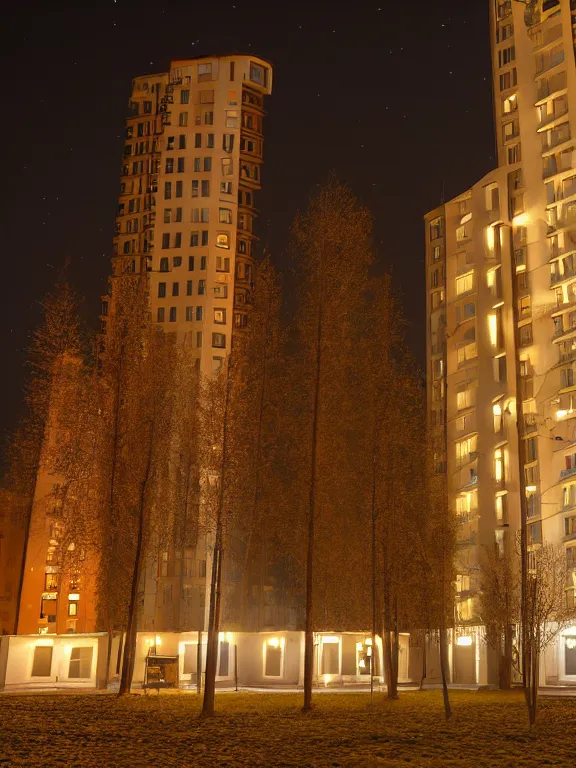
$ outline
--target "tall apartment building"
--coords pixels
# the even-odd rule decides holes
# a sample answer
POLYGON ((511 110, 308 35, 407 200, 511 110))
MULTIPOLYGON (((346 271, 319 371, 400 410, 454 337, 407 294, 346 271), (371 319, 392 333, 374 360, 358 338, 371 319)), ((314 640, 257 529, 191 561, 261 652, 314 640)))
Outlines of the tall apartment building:
MULTIPOLYGON (((233 335, 247 327, 253 288, 255 195, 260 188, 263 147, 264 97, 272 91, 272 69, 268 63, 254 56, 234 55, 172 60, 169 72, 134 78, 127 117, 111 275, 140 274, 147 281, 152 317, 168 332, 172 332, 197 355, 199 370, 207 376, 217 372, 231 348, 233 335)), ((58 511, 51 494, 56 479, 44 472, 39 475, 27 554, 18 633, 92 632, 96 627, 95 562, 81 564, 82 576, 74 584, 60 578, 58 560, 59 544, 58 511)), ((147 573, 142 627, 158 630, 203 629, 206 600, 206 541, 199 541, 193 550, 161 553, 159 565, 147 573)), ((110 296, 102 299, 102 332, 106 333, 110 296)))
MULTIPOLYGON (((514 548, 520 527, 521 471, 524 477, 528 522, 528 548, 533 551, 543 540, 563 544, 571 576, 566 586, 566 599, 574 605, 576 585, 576 236, 576 76, 575 55, 576 3, 572 0, 533 0, 526 5, 509 0, 490 0, 490 14, 498 168, 468 190, 426 215, 428 413, 438 471, 446 471, 450 503, 458 520, 456 631, 452 648, 452 672, 456 682, 496 682, 496 661, 482 640, 478 608, 482 558, 487 548, 514 548), (520 400, 523 412, 519 443, 516 415, 520 400)), ((566 631, 546 660, 541 676, 549 681, 576 681, 576 627, 566 631)))

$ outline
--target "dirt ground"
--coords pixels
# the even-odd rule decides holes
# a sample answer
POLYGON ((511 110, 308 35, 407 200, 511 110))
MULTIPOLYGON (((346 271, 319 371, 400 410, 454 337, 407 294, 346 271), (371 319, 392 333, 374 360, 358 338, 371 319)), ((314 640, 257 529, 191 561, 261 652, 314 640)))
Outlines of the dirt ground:
POLYGON ((529 733, 522 695, 481 692, 451 692, 454 718, 446 724, 439 692, 403 693, 397 702, 387 702, 381 694, 375 695, 372 708, 367 694, 325 694, 317 696, 313 713, 300 713, 301 696, 295 694, 227 693, 216 696, 217 714, 211 721, 198 718, 200 702, 197 695, 155 694, 119 699, 112 695, 83 694, 36 694, 0 696, 0 757, 9 758, 8 766, 25 766, 33 768, 107 768, 129 766, 133 768, 170 768, 226 766, 323 768, 345 766, 368 768, 384 766, 420 768, 447 766, 454 768, 576 766, 576 699, 542 699, 537 727, 529 733))

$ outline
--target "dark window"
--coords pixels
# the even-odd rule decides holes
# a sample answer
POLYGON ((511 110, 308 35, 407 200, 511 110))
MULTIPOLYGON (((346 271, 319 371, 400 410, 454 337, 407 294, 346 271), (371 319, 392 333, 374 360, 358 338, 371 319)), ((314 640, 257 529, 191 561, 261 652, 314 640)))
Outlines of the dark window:
POLYGON ((190 91, 186 89, 180 92, 180 103, 183 104, 188 104, 189 102, 190 91))
POLYGON ((162 282, 158 284, 158 297, 163 299, 166 295, 166 282, 162 282))
POLYGON ((177 316, 177 308, 175 307, 171 307, 169 313, 169 322, 176 322, 177 316))
POLYGON ((177 181, 176 184, 176 197, 180 199, 183 195, 183 182, 181 181, 177 181))
POLYGON ((195 644, 187 644, 184 645, 184 650, 183 673, 186 674, 195 674, 197 669, 197 658, 198 646, 195 644))
POLYGON ((31 675, 33 677, 50 677, 51 673, 52 656, 53 650, 52 646, 36 646, 34 650, 33 663, 31 675))
POLYGON ((177 172, 182 174, 185 170, 185 159, 184 157, 181 157, 177 158, 177 172))
POLYGON ((208 232, 207 230, 203 230, 201 234, 201 242, 202 246, 207 246, 208 244, 208 232))
POLYGON ((90 647, 74 647, 71 651, 68 677, 85 679, 91 677, 91 673, 93 653, 93 647, 89 646, 90 647))
POLYGON ((176 297, 179 296, 179 284, 178 282, 174 282, 172 285, 172 296, 176 297))
POLYGON ((162 249, 166 249, 170 248, 170 234, 168 233, 163 233, 162 238, 162 249))
POLYGON ((194 256, 189 256, 188 261, 188 270, 190 271, 194 271, 194 256))
POLYGON ((339 660, 339 643, 326 643, 322 642, 322 670, 321 674, 326 674, 337 675, 340 673, 339 660))
POLYGON ((281 672, 282 650, 280 646, 275 647, 267 644, 266 649, 265 668, 264 675, 270 677, 281 677, 281 672))
POLYGON ((192 280, 188 280, 186 286, 186 295, 189 296, 193 295, 193 282, 192 280))
POLYGON ((225 641, 220 642, 219 665, 219 671, 218 673, 220 677, 227 677, 229 674, 230 648, 230 644, 225 641))

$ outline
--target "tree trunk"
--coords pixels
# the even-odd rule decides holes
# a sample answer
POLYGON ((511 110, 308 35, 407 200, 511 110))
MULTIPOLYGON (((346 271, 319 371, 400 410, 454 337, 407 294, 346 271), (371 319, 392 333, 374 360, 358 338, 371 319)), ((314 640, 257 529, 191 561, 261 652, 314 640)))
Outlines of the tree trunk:
POLYGON ((372 704, 374 684, 374 670, 377 650, 376 645, 377 595, 377 556, 376 533, 376 489, 377 485, 376 478, 376 431, 374 428, 373 441, 372 472, 371 514, 371 559, 372 581, 372 630, 371 634, 372 640, 372 654, 370 658, 370 698, 372 704))
POLYGON ((539 654, 534 651, 532 661, 531 697, 530 718, 530 727, 535 726, 537 715, 538 691, 539 663, 539 654))
POLYGON ((392 641, 391 653, 392 663, 392 671, 393 675, 392 680, 392 698, 397 699, 398 697, 398 682, 399 660, 399 641, 397 600, 395 597, 394 602, 393 629, 391 641, 392 641))
POLYGON ((128 615, 126 639, 119 692, 119 696, 130 694, 134 665, 134 658, 136 649, 137 633, 137 622, 136 624, 138 591, 143 551, 143 528, 144 520, 143 497, 145 493, 145 482, 141 496, 139 522, 137 537, 137 544, 133 568, 130 601, 128 608, 128 615))
POLYGON ((443 698, 446 721, 450 719, 452 715, 452 712, 449 697, 447 681, 448 675, 448 666, 446 634, 446 630, 443 625, 440 629, 439 643, 440 649, 440 663, 442 682, 443 698))
POLYGON ((426 648, 427 638, 425 634, 423 638, 422 660, 421 677, 419 686, 419 690, 423 690, 425 681, 427 676, 427 650, 426 648))
POLYGON ((220 586, 222 526, 221 513, 217 521, 217 525, 211 575, 209 618, 207 639, 204 696, 201 716, 208 717, 214 716, 215 694, 215 681, 217 670, 219 627, 219 592, 220 586))
POLYGON ((104 682, 104 686, 107 690, 108 686, 110 677, 110 667, 112 650, 112 646, 114 635, 114 633, 111 627, 109 627, 107 633, 108 637, 108 641, 106 659, 106 665, 104 682))
POLYGON ((197 694, 201 694, 202 686, 202 631, 198 631, 197 652, 197 679, 196 684, 197 690, 197 694))
POLYGON ((308 533, 306 567, 305 620, 304 696, 303 711, 309 711, 312 707, 313 655, 314 650, 313 629, 313 581, 316 489, 317 475, 317 447, 318 439, 321 383, 324 303, 325 262, 324 247, 322 243, 321 250, 320 272, 319 276, 320 284, 317 321, 315 374, 314 387, 314 401, 311 440, 311 467, 308 518, 308 533))
POLYGON ((130 693, 134 668, 137 637, 137 608, 138 592, 144 557, 144 533, 148 484, 151 474, 154 437, 154 428, 152 423, 148 437, 148 452, 143 480, 141 484, 136 548, 133 567, 130 599, 128 611, 127 629, 121 680, 119 690, 119 696, 130 693))
POLYGON ((501 646, 499 650, 500 662, 499 686, 501 690, 510 690, 512 686, 512 649, 513 645, 512 628, 510 625, 506 625, 504 631, 504 636, 500 641, 501 646))

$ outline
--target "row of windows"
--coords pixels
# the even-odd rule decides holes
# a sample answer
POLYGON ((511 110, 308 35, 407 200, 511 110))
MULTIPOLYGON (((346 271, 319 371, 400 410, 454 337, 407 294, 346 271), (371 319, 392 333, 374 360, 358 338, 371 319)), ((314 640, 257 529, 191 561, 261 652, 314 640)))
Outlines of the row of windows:
MULTIPOLYGON (((203 306, 187 306, 185 309, 185 318, 186 322, 190 322, 195 321, 202 322, 204 318, 203 306)), ((225 325, 227 321, 226 312, 226 308, 215 308, 213 311, 213 323, 225 325)), ((169 316, 170 322, 176 322, 177 314, 177 307, 171 307, 169 311, 169 316)), ((157 315, 159 323, 165 320, 165 309, 159 306, 157 315)))
MULTIPOLYGON (((214 296, 218 298, 227 298, 228 294, 228 286, 224 283, 218 283, 214 288, 214 296)), ((167 298, 167 283, 161 281, 158 285, 158 298, 167 298)), ((180 294, 180 282, 173 282, 170 291, 172 297, 178 297, 180 294)), ((185 296, 193 296, 193 280, 189 280, 185 282, 185 296)), ((202 279, 198 281, 198 295, 204 295, 206 288, 206 281, 202 279)))
MULTIPOLYGON (((262 133, 262 117, 251 112, 241 111, 241 121, 242 127, 255 132, 262 133)), ((194 125, 213 125, 214 121, 214 115, 213 111, 209 110, 196 115, 194 119, 194 125)), ((240 119, 238 110, 226 110, 225 125, 226 128, 238 128, 240 119)), ((178 123, 179 127, 187 127, 189 123, 189 112, 179 112, 178 119, 178 123)), ((174 149, 175 137, 167 137, 167 149, 174 149)), ((179 148, 186 148, 186 138, 181 136, 179 139, 179 148)), ((237 104, 235 92, 230 92, 229 96, 233 95, 233 99, 228 101, 230 105, 237 104)), ((130 138, 133 134, 130 132, 126 138, 130 138)), ((147 133, 141 135, 149 135, 150 130, 149 127, 147 133)))
MULTIPOLYGON (((162 249, 181 248, 183 243, 182 234, 181 232, 174 233, 162 233, 162 249)), ((190 236, 190 247, 195 247, 208 244, 207 230, 201 233, 197 232, 192 232, 190 236), (200 233, 202 238, 200 241, 200 233)), ((206 223, 209 219, 208 214, 210 209, 194 209, 192 212, 192 221, 195 223, 206 223)), ((230 238, 228 233, 218 233, 216 241, 216 247, 228 249, 230 246, 230 238)), ((221 214, 220 223, 232 224, 230 211, 225 214, 221 214)))
MULTIPOLYGON (((247 282, 252 282, 252 266, 241 261, 236 262, 236 277, 247 282)), ((229 273, 231 266, 231 261, 229 257, 224 257, 218 256, 216 260, 216 272, 229 273)), ((170 260, 166 257, 161 257, 159 272, 170 272, 170 260)), ((182 266, 182 257, 172 257, 172 267, 175 268, 182 266)), ((195 259, 193 256, 188 256, 188 271, 194 271, 195 259)), ((206 257, 200 257, 200 270, 206 270, 206 257)), ((198 288, 198 294, 204 293, 204 288, 205 280, 200 280, 198 288)))
MULTIPOLYGON (((214 67, 212 62, 206 62, 197 64, 197 82, 210 82, 218 79, 217 72, 225 73, 224 63, 221 63, 219 68, 214 67)), ((269 75, 268 69, 254 62, 250 62, 248 77, 251 82, 266 87, 268 83, 269 75)), ((192 74, 193 70, 192 65, 188 65, 182 68, 177 68, 173 69, 171 74, 172 78, 179 81, 184 78, 187 83, 192 82, 192 74)), ((235 61, 230 61, 228 71, 228 78, 230 82, 235 82, 235 61)), ((189 99, 189 90, 182 90, 180 94, 187 94, 182 98, 189 99)))

